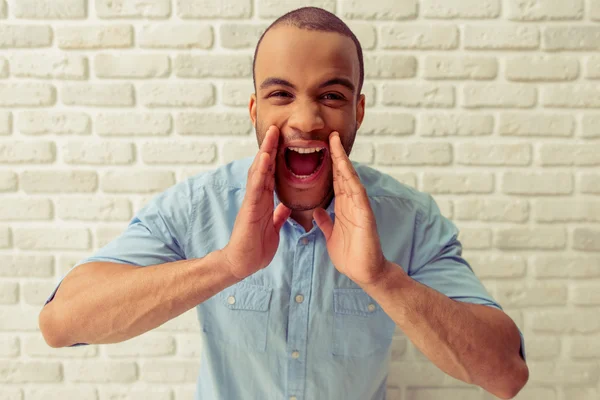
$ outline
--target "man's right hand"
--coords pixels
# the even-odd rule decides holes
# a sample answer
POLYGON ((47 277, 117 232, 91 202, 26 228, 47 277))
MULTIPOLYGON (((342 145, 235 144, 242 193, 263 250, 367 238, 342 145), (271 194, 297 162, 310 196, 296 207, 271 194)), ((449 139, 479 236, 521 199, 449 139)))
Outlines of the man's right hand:
POLYGON ((274 211, 274 189, 275 181, 274 177, 279 137, 279 129, 275 126, 271 126, 267 132, 260 148, 248 172, 245 196, 235 222, 229 243, 221 250, 227 265, 234 276, 241 280, 267 266, 273 258, 279 245, 279 232, 283 224, 291 214, 291 210, 281 203, 274 211))

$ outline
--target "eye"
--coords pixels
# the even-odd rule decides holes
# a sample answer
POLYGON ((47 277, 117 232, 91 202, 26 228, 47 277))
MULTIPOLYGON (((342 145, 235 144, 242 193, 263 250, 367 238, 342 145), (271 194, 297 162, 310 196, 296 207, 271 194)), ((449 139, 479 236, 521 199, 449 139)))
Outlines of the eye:
POLYGON ((323 94, 323 99, 328 100, 344 100, 344 98, 343 96, 336 93, 328 93, 324 95, 323 94))
POLYGON ((278 92, 274 92, 268 97, 291 97, 291 94, 290 94, 286 92, 280 91, 276 91, 278 92))

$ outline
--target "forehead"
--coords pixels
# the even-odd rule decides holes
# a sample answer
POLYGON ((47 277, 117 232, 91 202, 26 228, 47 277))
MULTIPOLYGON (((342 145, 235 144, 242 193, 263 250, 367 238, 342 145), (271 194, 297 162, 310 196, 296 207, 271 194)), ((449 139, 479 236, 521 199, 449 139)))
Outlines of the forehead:
POLYGON ((335 32, 327 32, 308 30, 290 26, 277 26, 265 34, 258 50, 256 58, 255 73, 257 86, 265 79, 271 77, 283 78, 295 84, 318 84, 321 79, 339 76, 350 78, 358 87, 359 73, 359 64, 355 44, 350 38, 335 32))

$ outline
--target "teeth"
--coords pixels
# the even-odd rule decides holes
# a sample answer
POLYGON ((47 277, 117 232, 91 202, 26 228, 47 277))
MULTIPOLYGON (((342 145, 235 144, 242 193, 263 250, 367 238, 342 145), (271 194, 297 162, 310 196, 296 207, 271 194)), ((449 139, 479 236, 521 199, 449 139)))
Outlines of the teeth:
POLYGON ((318 152, 324 149, 324 147, 307 148, 293 147, 289 147, 290 150, 303 154, 318 152))

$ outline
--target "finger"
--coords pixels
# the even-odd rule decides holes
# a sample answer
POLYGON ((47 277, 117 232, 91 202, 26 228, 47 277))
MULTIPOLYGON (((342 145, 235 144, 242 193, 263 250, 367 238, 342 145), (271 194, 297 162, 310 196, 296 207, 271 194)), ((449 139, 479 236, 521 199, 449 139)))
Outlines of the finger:
POLYGON ((269 163, 269 157, 268 153, 261 152, 258 156, 257 167, 248 180, 246 187, 246 193, 245 197, 251 205, 255 205, 259 203, 265 191, 265 183, 268 175, 269 163))
POLYGON ((267 131, 256 156, 252 164, 249 169, 248 174, 248 179, 252 178, 251 177, 257 169, 259 162, 260 157, 262 153, 267 153, 271 159, 273 158, 271 155, 273 148, 277 148, 278 135, 278 131, 274 134, 273 130, 278 128, 271 126, 267 131), (275 144, 272 143, 275 142, 275 144))
POLYGON ((276 232, 278 233, 285 222, 289 217, 291 214, 291 209, 290 209, 282 203, 280 203, 276 208, 274 212, 273 218, 273 222, 275 229, 276 232))
POLYGON ((333 223, 330 217, 326 211, 322 208, 317 208, 313 213, 313 217, 318 226, 322 231, 325 237, 326 241, 328 241, 332 233, 333 229, 333 223))
POLYGON ((360 207, 366 207, 368 203, 368 199, 366 191, 354 169, 352 168, 350 163, 344 162, 341 167, 341 171, 347 192, 348 196, 352 198, 355 204, 360 207))

